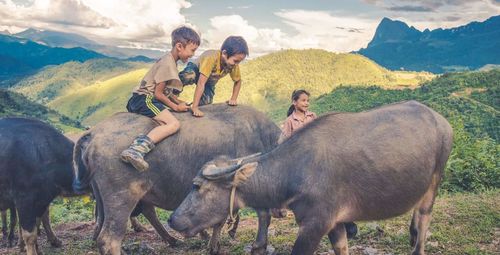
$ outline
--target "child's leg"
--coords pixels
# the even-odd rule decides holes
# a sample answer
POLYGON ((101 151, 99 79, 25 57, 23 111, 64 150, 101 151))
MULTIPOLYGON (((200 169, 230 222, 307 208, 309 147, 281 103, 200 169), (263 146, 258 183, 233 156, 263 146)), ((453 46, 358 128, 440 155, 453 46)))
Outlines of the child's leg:
POLYGON ((175 133, 179 130, 180 126, 180 123, 171 112, 167 109, 166 109, 162 111, 158 115, 153 118, 161 123, 161 125, 156 127, 150 131, 147 135, 155 144, 161 141, 167 137, 175 133))
POLYGON ((148 135, 140 135, 134 139, 131 145, 120 154, 121 159, 125 162, 132 164, 138 171, 144 171, 149 168, 149 164, 144 160, 144 156, 148 153, 155 147, 155 143, 159 142, 170 135, 178 131, 180 125, 178 120, 170 113, 166 106, 157 101, 151 95, 137 95, 135 97, 134 112, 153 118, 162 124, 150 131, 148 135))
POLYGON ((205 83, 205 87, 201 98, 199 104, 199 106, 205 105, 212 104, 215 93, 215 83, 213 83, 209 81, 208 80, 206 85, 205 83))

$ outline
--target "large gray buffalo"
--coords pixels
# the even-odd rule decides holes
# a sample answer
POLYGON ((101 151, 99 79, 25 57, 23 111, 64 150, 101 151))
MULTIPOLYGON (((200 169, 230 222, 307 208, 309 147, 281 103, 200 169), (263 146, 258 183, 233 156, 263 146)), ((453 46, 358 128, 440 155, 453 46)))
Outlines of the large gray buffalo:
MULTIPOLYGON (((120 254, 122 241, 124 237, 128 217, 138 202, 148 205, 149 210, 144 214, 164 239, 170 243, 174 243, 175 239, 169 235, 155 218, 153 206, 169 210, 174 210, 191 190, 192 180, 204 163, 222 154, 238 157, 254 153, 269 151, 276 146, 280 131, 278 127, 262 113, 246 106, 231 107, 224 104, 204 106, 205 118, 194 118, 188 113, 174 113, 181 123, 180 131, 159 143, 153 151, 146 156, 150 169, 144 172, 138 172, 131 166, 122 162, 119 158, 120 152, 124 150, 138 134, 147 132, 157 125, 151 118, 129 113, 119 113, 100 123, 93 128, 75 144, 74 159, 76 170, 76 178, 73 185, 76 191, 86 190, 91 184, 98 203, 102 205, 102 228, 97 238, 99 250, 103 254, 120 254)), ((257 238, 266 241, 267 227, 269 223, 268 209, 257 212, 262 215, 263 227, 257 238)), ((218 253, 218 235, 223 224, 223 221, 214 230, 210 244, 210 253, 218 253)))
POLYGON ((200 172, 194 179, 193 189, 169 219, 171 227, 187 236, 192 236, 201 230, 220 223, 229 215, 243 207, 264 208, 275 208, 288 207, 293 211, 300 229, 291 253, 297 255, 313 254, 322 237, 327 233, 336 255, 348 255, 345 222, 379 220, 397 216, 413 209, 413 219, 410 227, 411 243, 414 247, 413 254, 424 254, 424 244, 434 201, 452 145, 452 130, 448 122, 440 115, 431 109, 415 101, 409 101, 359 113, 333 113, 321 117, 302 129, 269 153, 243 160, 221 157, 204 165, 200 172))

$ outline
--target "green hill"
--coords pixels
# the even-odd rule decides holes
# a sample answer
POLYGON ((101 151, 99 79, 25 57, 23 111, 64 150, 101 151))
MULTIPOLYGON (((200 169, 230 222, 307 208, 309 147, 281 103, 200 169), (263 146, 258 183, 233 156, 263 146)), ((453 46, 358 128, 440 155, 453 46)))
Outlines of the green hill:
POLYGON ((133 62, 129 62, 112 59, 93 59, 82 63, 74 61, 65 63, 61 65, 48 67, 41 71, 18 82, 12 89, 17 92, 21 93, 36 102, 45 104, 50 102, 61 96, 72 93, 100 81, 107 80, 111 78, 128 72, 132 70, 145 67, 148 64, 133 62))
MULTIPOLYGON (((385 87, 414 87, 423 81, 432 79, 434 75, 427 73, 405 72, 396 72, 387 70, 364 56, 344 53, 338 54, 316 49, 308 50, 286 50, 273 53, 251 60, 241 65, 243 84, 240 94, 240 102, 252 105, 266 111, 275 108, 276 104, 281 104, 288 102, 292 91, 298 88, 303 88, 307 90, 315 97, 331 92, 335 88, 341 85, 364 86, 375 85, 385 87)), ((216 96, 215 100, 221 102, 229 99, 232 91, 232 83, 229 78, 225 78, 217 85, 216 96)), ((190 88, 187 94, 192 95, 194 88, 190 88)))
MULTIPOLYGON (((311 110, 319 114, 335 111, 357 112, 370 109, 374 107, 405 100, 417 100, 429 106, 446 117, 453 127, 454 131, 454 147, 447 168, 443 185, 444 189, 451 191, 477 191, 500 188, 500 104, 498 95, 500 90, 500 69, 483 72, 471 72, 447 74, 428 82, 415 89, 389 90, 378 87, 361 87, 343 86, 312 101, 311 110)), ((269 114, 272 118, 279 122, 285 119, 285 107, 273 109, 269 114)))
POLYGON ((63 114, 82 121, 86 125, 92 125, 118 111, 126 111, 125 106, 127 101, 131 94, 132 89, 136 86, 148 70, 147 68, 131 71, 126 73, 101 82, 97 82, 57 98, 48 104, 50 108, 54 109, 63 114))
POLYGON ((14 116, 31 117, 39 119, 48 123, 60 130, 64 132, 81 132, 83 128, 80 123, 60 114, 57 112, 42 105, 32 102, 22 95, 11 91, 0 89, 0 117, 14 116))
MULTIPOLYGON (((290 94, 294 89, 302 87, 309 90, 316 97, 329 92, 336 87, 346 83, 355 86, 364 86, 375 85, 391 88, 414 87, 423 81, 432 79, 434 75, 427 73, 405 72, 391 72, 379 66, 372 61, 360 55, 352 54, 336 54, 321 50, 287 50, 271 54, 248 61, 241 65, 243 80, 243 86, 240 93, 239 102, 251 105, 261 110, 267 111, 288 103, 290 94)), ((143 75, 148 71, 144 68, 125 73, 109 79, 91 83, 85 87, 78 83, 72 86, 61 85, 65 90, 57 89, 58 79, 54 78, 51 86, 43 85, 38 91, 60 91, 39 96, 32 85, 30 90, 27 86, 18 85, 23 88, 16 90, 28 94, 32 93, 37 100, 44 100, 48 95, 54 95, 48 105, 64 114, 82 121, 87 125, 92 125, 115 112, 123 111, 131 90, 138 84, 143 75)), ((217 85, 215 102, 222 102, 228 99, 232 92, 232 82, 228 76, 217 85)), ((187 86, 180 97, 191 102, 195 86, 187 86)))

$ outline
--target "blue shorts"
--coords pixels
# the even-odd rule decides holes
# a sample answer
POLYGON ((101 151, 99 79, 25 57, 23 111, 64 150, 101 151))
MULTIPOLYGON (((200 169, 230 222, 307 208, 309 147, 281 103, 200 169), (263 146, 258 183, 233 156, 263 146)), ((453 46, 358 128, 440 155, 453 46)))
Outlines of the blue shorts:
POLYGON ((157 100, 151 95, 144 95, 133 93, 132 97, 129 100, 126 107, 129 112, 135 113, 150 117, 152 118, 158 115, 162 110, 168 109, 166 105, 157 100))

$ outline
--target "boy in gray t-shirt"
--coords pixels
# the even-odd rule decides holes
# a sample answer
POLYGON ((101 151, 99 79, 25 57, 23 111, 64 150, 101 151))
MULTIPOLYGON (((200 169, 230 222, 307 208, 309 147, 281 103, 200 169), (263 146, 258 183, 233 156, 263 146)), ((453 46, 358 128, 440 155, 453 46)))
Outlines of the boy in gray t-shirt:
POLYGON ((182 84, 179 78, 176 64, 179 59, 185 62, 193 56, 200 43, 200 37, 193 29, 186 27, 182 27, 175 29, 172 33, 172 50, 168 52, 154 64, 145 76, 138 87, 134 89, 133 94, 127 104, 127 111, 136 113, 150 117, 156 120, 160 125, 151 130, 147 135, 139 135, 127 149, 122 152, 120 156, 123 161, 130 163, 139 171, 146 171, 149 167, 148 163, 144 160, 144 156, 159 142, 178 131, 180 127, 180 123, 170 111, 169 108, 174 111, 181 112, 188 111, 189 107, 185 103, 181 101, 173 94, 174 90, 182 91, 182 84))

